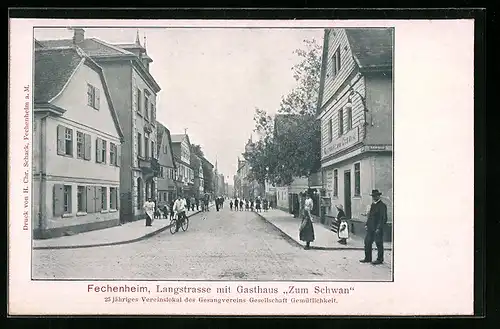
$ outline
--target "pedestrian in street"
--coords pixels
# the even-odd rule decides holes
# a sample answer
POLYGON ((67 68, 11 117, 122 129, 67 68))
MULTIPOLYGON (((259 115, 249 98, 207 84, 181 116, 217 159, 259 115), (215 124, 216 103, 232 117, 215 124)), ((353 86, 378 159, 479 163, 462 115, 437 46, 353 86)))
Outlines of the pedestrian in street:
POLYGON ((312 215, 311 213, 313 209, 313 201, 309 192, 305 201, 304 212, 303 218, 300 226, 299 235, 300 240, 306 242, 305 250, 310 249, 310 243, 314 241, 315 237, 313 224, 312 221, 312 215))
POLYGON ((244 203, 244 202, 241 198, 240 203, 240 211, 243 211, 244 203))
POLYGON ((195 204, 196 202, 196 210, 199 211, 199 208, 200 202, 199 198, 196 198, 195 204))
POLYGON ((174 212, 176 217, 177 215, 176 226, 176 232, 178 231, 181 223, 186 217, 187 201, 183 197, 179 195, 177 200, 175 201, 174 206, 174 212))
POLYGON ((372 201, 368 214, 363 215, 368 216, 367 221, 365 226, 366 230, 366 235, 364 241, 365 257, 359 262, 366 263, 370 262, 374 265, 382 264, 384 260, 383 237, 384 227, 387 222, 387 206, 379 199, 382 194, 379 190, 375 189, 371 191, 372 201), (377 249, 377 257, 376 261, 372 262, 372 249, 373 242, 375 242, 377 249))
POLYGON ((267 212, 268 210, 269 205, 269 201, 267 199, 267 198, 263 200, 263 208, 264 212, 267 212))
POLYGON ((337 210, 337 214, 335 219, 332 223, 332 225, 331 230, 336 233, 337 233, 338 239, 339 237, 338 243, 345 245, 347 244, 348 233, 348 229, 346 219, 345 213, 343 207, 344 206, 340 204, 335 206, 337 210))
POLYGON ((259 196, 256 201, 255 206, 256 204, 256 210, 257 212, 261 212, 261 201, 260 196, 259 196))
POLYGON ((186 202, 186 210, 190 210, 190 198, 185 198, 186 202))
POLYGON ((166 204, 164 204, 162 210, 163 214, 163 218, 168 219, 170 210, 169 209, 168 205, 166 204))
POLYGON ((145 226, 152 226, 153 218, 154 214, 154 210, 155 206, 151 199, 149 199, 144 203, 143 208, 144 209, 146 216, 146 222, 145 226))
POLYGON ((230 204, 230 209, 232 212, 233 208, 233 200, 230 200, 229 206, 230 204))
POLYGON ((170 219, 171 221, 174 217, 174 205, 175 201, 173 199, 172 201, 171 199, 169 208, 170 212, 170 219))
POLYGON ((250 206, 250 204, 249 200, 245 200, 245 211, 248 211, 250 206))
POLYGON ((235 210, 236 211, 238 211, 239 202, 238 198, 235 198, 234 204, 235 210))
POLYGON ((195 205, 196 200, 195 199, 193 195, 190 200, 191 211, 194 211, 195 205))
POLYGON ((215 200, 216 209, 217 213, 219 211, 220 203, 220 198, 217 197, 215 200))
POLYGON ((253 198, 250 202, 250 211, 254 211, 254 201, 253 198))

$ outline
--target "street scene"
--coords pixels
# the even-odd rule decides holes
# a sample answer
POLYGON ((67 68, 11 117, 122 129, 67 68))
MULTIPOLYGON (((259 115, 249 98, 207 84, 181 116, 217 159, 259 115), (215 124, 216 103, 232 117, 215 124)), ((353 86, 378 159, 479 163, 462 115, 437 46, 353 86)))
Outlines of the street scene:
POLYGON ((32 241, 32 279, 227 280, 393 281, 392 241, 393 237, 393 28, 259 29, 80 28, 34 28, 34 73, 32 241))
MULTIPOLYGON (((358 263, 363 250, 305 250, 271 224, 267 222, 253 212, 233 212, 228 209, 223 209, 219 212, 212 209, 207 213, 200 213, 190 218, 189 227, 186 232, 181 231, 173 235, 167 230, 145 240, 133 243, 110 246, 70 249, 60 249, 34 250, 33 265, 33 279, 84 279, 88 278, 103 279, 204 280, 311 280, 328 281, 332 280, 347 281, 351 280, 364 281, 391 280, 391 251, 386 251, 387 264, 380 266, 374 266, 358 263)), ((162 220, 155 220, 152 226, 159 225, 162 220)))

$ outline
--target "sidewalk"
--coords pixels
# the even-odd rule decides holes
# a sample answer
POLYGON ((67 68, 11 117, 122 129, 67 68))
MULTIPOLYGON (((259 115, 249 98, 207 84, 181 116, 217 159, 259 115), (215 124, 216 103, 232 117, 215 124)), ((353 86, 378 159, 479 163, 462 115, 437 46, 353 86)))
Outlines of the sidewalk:
MULTIPOLYGON (((33 249, 69 249, 108 246, 131 243, 139 241, 150 237, 169 229, 170 225, 170 219, 155 219, 150 227, 145 227, 145 220, 139 220, 105 229, 85 232, 71 236, 66 236, 57 238, 38 240, 33 240, 33 249)), ((200 212, 196 211, 187 211, 187 216, 190 217, 200 212)), ((209 207, 213 206, 212 202, 209 207)))
MULTIPOLYGON (((364 242, 363 237, 351 235, 347 241, 347 245, 339 244, 337 234, 330 230, 331 229, 317 221, 313 222, 314 227, 315 239, 311 244, 311 249, 334 250, 346 249, 349 250, 364 250, 364 242)), ((305 246, 305 242, 299 240, 299 228, 301 220, 298 218, 294 218, 293 215, 281 210, 274 209, 266 212, 261 212, 257 213, 261 217, 271 224, 293 241, 301 246, 305 246)), ((384 242, 384 250, 392 250, 392 242, 384 242)), ((372 246, 376 251, 376 245, 372 246)))

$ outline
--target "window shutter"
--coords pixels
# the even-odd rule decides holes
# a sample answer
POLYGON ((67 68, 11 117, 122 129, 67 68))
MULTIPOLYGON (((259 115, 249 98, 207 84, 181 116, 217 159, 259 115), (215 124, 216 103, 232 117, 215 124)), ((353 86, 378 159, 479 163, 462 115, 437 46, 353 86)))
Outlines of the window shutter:
POLYGON ((100 90, 97 88, 94 89, 95 93, 95 107, 96 109, 100 109, 100 90))
POLYGON ((63 184, 55 184, 53 187, 53 210, 54 216, 61 216, 64 212, 64 188, 63 184))
POLYGON ((102 161, 102 143, 101 139, 97 137, 96 140, 96 162, 101 163, 102 161))
POLYGON ((117 209, 118 210, 120 206, 120 196, 119 198, 120 192, 118 187, 116 188, 115 199, 115 209, 117 209))
POLYGON ((121 166, 121 145, 119 144, 118 143, 115 147, 116 153, 116 157, 115 155, 116 161, 115 159, 116 163, 115 165, 120 166, 121 166))
POLYGON ((87 186, 86 189, 86 197, 87 209, 87 213, 94 213, 95 211, 95 194, 94 187, 92 186, 87 186))
POLYGON ((86 160, 90 160, 91 158, 91 138, 90 134, 84 134, 84 159, 86 160))
POLYGON ((97 186, 95 188, 95 204, 96 212, 100 212, 102 210, 101 203, 101 192, 102 188, 97 186))
POLYGON ((65 127, 61 125, 58 125, 57 128, 57 154, 60 155, 65 155, 66 152, 65 147, 65 127))

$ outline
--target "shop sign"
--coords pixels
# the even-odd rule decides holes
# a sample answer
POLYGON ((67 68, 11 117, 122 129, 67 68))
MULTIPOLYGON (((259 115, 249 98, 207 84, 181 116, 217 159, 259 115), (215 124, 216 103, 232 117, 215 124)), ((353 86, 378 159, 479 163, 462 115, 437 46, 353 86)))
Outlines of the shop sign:
POLYGON ((359 141, 359 127, 355 127, 345 134, 333 141, 323 148, 323 157, 330 156, 328 155, 334 154, 343 150, 355 144, 359 141))

